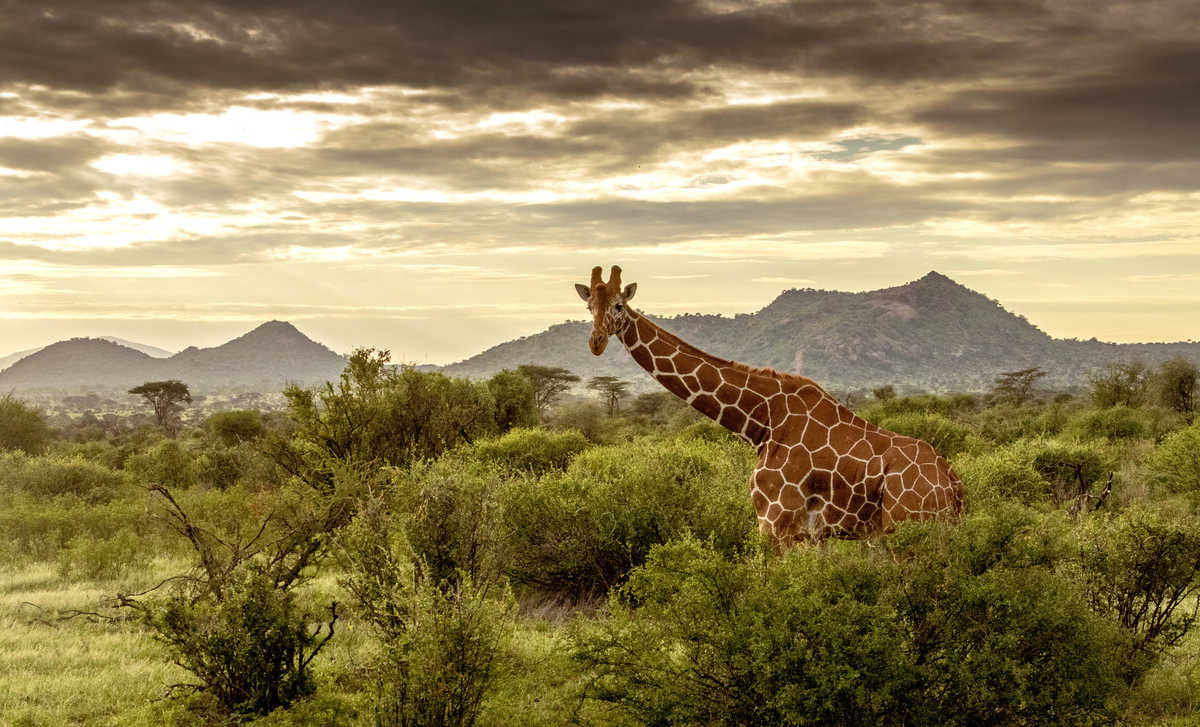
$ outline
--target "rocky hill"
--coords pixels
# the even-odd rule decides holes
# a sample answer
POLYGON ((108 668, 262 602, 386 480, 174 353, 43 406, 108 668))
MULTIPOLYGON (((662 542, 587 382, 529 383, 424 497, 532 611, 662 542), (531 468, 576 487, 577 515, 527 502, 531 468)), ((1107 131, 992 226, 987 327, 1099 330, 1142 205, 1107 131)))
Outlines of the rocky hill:
MULTIPOLYGON (((786 290, 759 312, 729 317, 690 314, 671 318, 649 317, 697 346, 719 356, 808 376, 833 389, 849 389, 888 384, 905 384, 936 391, 988 389, 999 372, 1038 366, 1051 373, 1042 383, 1059 388, 1085 385, 1088 372, 1110 360, 1138 358, 1153 364, 1179 353, 1200 361, 1200 343, 1124 344, 1054 339, 1022 317, 1008 312, 999 303, 932 271, 920 279, 901 286, 859 293, 802 289, 786 290)), ((448 374, 479 377, 526 363, 561 366, 585 377, 607 373, 628 379, 639 389, 651 389, 656 385, 630 358, 621 345, 610 345, 602 357, 592 357, 586 344, 590 321, 558 324, 542 333, 507 342, 444 369, 448 374)))
POLYGON ((344 358, 326 347, 311 340, 289 323, 272 320, 227 343, 211 348, 190 347, 167 358, 159 358, 106 339, 77 338, 55 343, 22 358, 0 373, 0 390, 32 390, 127 389, 148 380, 177 379, 184 381, 195 391, 216 390, 274 391, 291 382, 309 385, 336 378, 344 368, 344 358))

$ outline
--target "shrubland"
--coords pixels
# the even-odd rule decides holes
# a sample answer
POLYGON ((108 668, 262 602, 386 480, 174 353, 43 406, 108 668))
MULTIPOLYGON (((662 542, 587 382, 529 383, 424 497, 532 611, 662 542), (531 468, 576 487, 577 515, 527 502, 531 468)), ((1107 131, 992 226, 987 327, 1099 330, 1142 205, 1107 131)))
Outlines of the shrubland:
MULTIPOLYGON (((0 713, 15 724, 492 725, 843 725, 1188 724, 1200 717, 1200 632, 1194 629, 1200 594, 1200 436, 1187 366, 1098 370, 1091 392, 1055 395, 1036 391, 1036 371, 1020 372, 1031 386, 985 394, 899 396, 882 386, 858 410, 873 423, 928 440, 948 456, 964 481, 968 509, 958 522, 909 523, 869 542, 831 541, 777 553, 760 537, 746 491, 755 456, 748 446, 670 398, 645 394, 618 405, 545 394, 545 382, 514 370, 478 383, 391 366, 385 352, 357 351, 340 380, 316 390, 288 389, 286 417, 245 410, 223 411, 168 433, 153 427, 34 427, 33 438, 0 439, 0 713)), ((18 430, 40 415, 11 397, 0 408, 0 433, 18 430)))

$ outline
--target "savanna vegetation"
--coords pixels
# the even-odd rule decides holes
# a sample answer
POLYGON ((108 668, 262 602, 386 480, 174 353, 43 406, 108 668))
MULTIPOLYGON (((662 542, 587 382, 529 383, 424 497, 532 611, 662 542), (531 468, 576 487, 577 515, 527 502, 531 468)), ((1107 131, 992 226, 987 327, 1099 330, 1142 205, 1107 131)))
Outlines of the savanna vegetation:
POLYGON ((833 541, 776 553, 759 536, 745 487, 755 457, 748 447, 663 392, 630 396, 620 380, 591 381, 571 396, 572 373, 533 366, 473 382, 391 365, 385 352, 356 351, 339 380, 315 390, 288 388, 285 413, 242 409, 128 425, 95 417, 52 425, 33 407, 12 396, 0 399, 0 717, 13 725, 930 725, 1186 725, 1200 716, 1200 442, 1194 362, 1176 359, 1155 369, 1134 364, 1097 368, 1087 392, 1057 394, 1039 389, 1039 369, 1008 372, 988 394, 901 396, 890 386, 852 396, 865 419, 930 441, 949 457, 965 482, 968 510, 960 522, 913 523, 871 542, 833 541))

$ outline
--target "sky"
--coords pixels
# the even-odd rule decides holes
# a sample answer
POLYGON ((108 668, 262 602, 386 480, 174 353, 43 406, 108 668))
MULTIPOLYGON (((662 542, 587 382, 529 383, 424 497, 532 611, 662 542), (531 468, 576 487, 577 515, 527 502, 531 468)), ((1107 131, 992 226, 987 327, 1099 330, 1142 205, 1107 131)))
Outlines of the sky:
POLYGON ((858 291, 899 285, 934 269, 1022 314, 1051 335, 1127 342, 1200 339, 1200 2, 1035 2, 1026 0, 773 2, 637 0, 498 2, 367 2, 143 0, 0 0, 0 340, 0 355, 77 335, 115 335, 170 349, 218 344, 269 319, 283 319, 340 352, 359 346, 387 347, 398 361, 447 363, 586 312, 572 288, 596 265, 621 264, 643 310, 659 314, 752 312, 793 286, 858 291))

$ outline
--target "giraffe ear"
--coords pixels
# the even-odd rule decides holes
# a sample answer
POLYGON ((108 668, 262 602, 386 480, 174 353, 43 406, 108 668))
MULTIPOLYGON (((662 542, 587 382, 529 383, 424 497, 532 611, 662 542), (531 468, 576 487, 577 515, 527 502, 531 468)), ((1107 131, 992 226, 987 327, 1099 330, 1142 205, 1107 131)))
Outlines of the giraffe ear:
POLYGON ((575 284, 575 288, 582 300, 586 302, 590 300, 591 292, 588 286, 580 284, 575 284))
POLYGON ((631 283, 626 286, 622 294, 623 299, 627 302, 633 298, 636 292, 637 287, 637 283, 631 283))

